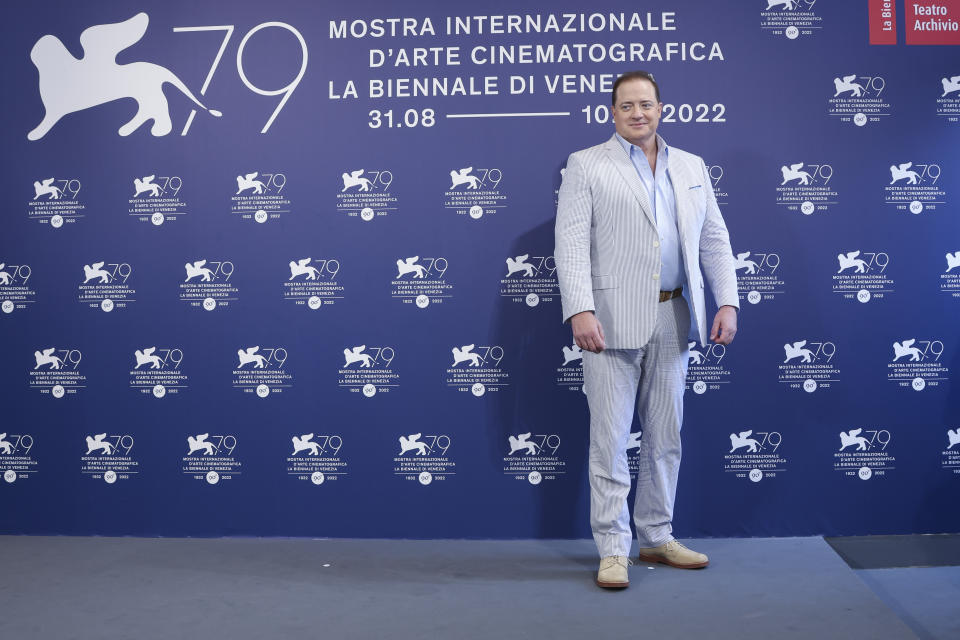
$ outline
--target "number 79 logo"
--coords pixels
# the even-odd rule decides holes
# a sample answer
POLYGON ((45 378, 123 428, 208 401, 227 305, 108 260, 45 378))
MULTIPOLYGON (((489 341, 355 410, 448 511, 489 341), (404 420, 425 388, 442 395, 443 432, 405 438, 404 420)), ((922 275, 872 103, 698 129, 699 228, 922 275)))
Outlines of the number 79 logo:
MULTIPOLYGON (((238 75, 246 88, 261 96, 283 96, 261 130, 261 134, 267 132, 303 78, 308 64, 308 47, 301 33, 289 23, 271 21, 259 24, 248 30, 241 40, 236 53, 236 66, 238 75), (244 69, 243 59, 245 48, 251 37, 261 30, 272 27, 284 29, 296 38, 301 48, 302 57, 300 67, 295 77, 287 85, 274 89, 264 89, 253 84, 248 78, 244 69)), ((224 31, 224 36, 220 46, 212 62, 200 91, 201 96, 205 95, 217 71, 235 29, 234 25, 176 27, 172 30, 178 33, 216 31, 224 31)), ((186 136, 197 113, 196 109, 192 109, 181 132, 181 136, 186 136)))

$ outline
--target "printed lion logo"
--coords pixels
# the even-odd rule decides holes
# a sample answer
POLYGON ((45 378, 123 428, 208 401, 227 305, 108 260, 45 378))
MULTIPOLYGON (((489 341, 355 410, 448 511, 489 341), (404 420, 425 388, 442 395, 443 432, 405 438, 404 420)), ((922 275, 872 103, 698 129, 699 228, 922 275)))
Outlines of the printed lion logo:
POLYGON ((865 451, 869 449, 871 445, 867 439, 859 435, 863 431, 862 427, 857 429, 853 429, 847 432, 842 432, 839 434, 841 441, 840 451, 842 451, 848 447, 856 445, 856 451, 865 451))
POLYGON ((398 439, 400 443, 401 449, 398 455, 401 456, 410 451, 415 450, 418 452, 414 455, 421 456, 427 455, 428 451, 428 448, 426 443, 419 441, 419 439, 422 435, 422 433, 418 433, 414 434, 411 434, 407 437, 402 436, 398 439))
POLYGON ((84 53, 81 59, 74 58, 58 37, 44 34, 33 46, 30 55, 39 72, 39 89, 45 112, 42 122, 28 134, 28 140, 39 140, 64 116, 119 99, 132 98, 139 104, 134 118, 119 128, 119 135, 128 136, 146 122, 152 120, 151 133, 155 136, 166 136, 172 129, 167 100, 163 92, 164 83, 172 84, 197 105, 217 118, 222 112, 205 107, 176 75, 165 67, 146 62, 116 63, 116 55, 141 40, 146 31, 149 19, 146 13, 139 13, 128 20, 117 23, 91 26, 81 33, 80 40, 84 53))
MULTIPOLYGON (((960 428, 955 429, 947 431, 948 438, 949 444, 948 449, 952 449, 955 445, 960 444, 960 428)), ((4 434, 0 434, 0 439, 4 434)))
POLYGON ((518 451, 522 450, 525 451, 525 455, 535 455, 539 452, 540 448, 536 443, 529 440, 533 432, 529 432, 516 436, 510 435, 508 438, 510 449, 508 455, 512 455, 518 451))
POLYGON ((851 75, 844 76, 841 78, 834 78, 835 90, 834 98, 838 97, 842 93, 850 92, 853 97, 859 97, 863 95, 864 90, 864 86, 854 81, 857 79, 856 73, 851 75))
POLYGON ((943 93, 941 97, 945 97, 950 93, 960 91, 960 76, 953 76, 949 78, 942 78, 941 81, 943 88, 943 93))

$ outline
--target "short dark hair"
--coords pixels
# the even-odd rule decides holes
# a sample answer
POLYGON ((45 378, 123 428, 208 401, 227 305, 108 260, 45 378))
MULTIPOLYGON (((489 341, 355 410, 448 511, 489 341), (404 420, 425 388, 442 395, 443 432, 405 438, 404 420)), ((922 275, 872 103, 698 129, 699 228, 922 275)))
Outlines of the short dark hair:
POLYGON ((659 87, 652 74, 646 71, 638 70, 627 72, 618 77, 613 86, 611 98, 612 102, 612 106, 616 106, 617 96, 617 91, 619 87, 623 82, 632 80, 641 79, 648 81, 653 85, 657 102, 661 102, 659 87))

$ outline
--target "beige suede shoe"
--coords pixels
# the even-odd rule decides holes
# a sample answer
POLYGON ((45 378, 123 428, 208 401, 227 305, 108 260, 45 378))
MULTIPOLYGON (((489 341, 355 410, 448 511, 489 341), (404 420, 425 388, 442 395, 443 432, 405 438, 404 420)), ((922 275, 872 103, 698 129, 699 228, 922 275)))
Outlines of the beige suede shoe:
POLYGON ((596 584, 603 588, 625 588, 629 586, 628 570, 627 568, 630 563, 626 556, 608 556, 601 559, 600 565, 596 580, 596 584))
POLYGON ((689 549, 674 539, 655 548, 639 548, 639 561, 647 563, 661 563, 672 567, 684 569, 696 569, 708 566, 709 560, 706 555, 689 549))

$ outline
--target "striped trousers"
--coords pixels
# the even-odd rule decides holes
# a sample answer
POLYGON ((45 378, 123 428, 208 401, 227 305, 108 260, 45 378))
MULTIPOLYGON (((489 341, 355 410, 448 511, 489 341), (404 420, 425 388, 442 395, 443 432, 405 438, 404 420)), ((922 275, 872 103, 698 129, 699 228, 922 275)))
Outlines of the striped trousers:
POLYGON ((683 397, 688 361, 689 307, 683 296, 658 304, 657 324, 649 343, 640 349, 608 349, 598 354, 583 352, 584 385, 590 413, 589 477, 591 493, 591 526, 600 556, 629 555, 631 543, 627 498, 631 483, 626 450, 635 405, 642 431, 633 518, 640 547, 655 547, 671 540, 671 525, 681 454, 680 432, 683 412, 683 397))

